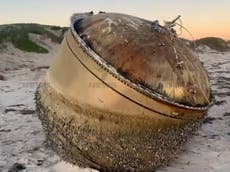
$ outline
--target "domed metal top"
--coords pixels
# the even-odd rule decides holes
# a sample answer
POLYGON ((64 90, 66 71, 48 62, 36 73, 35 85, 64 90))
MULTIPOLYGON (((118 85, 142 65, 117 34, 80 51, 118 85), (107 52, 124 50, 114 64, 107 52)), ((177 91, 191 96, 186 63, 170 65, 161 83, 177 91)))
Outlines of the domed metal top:
POLYGON ((132 82, 151 91, 161 95, 166 99, 173 102, 193 107, 203 107, 208 105, 210 100, 210 89, 208 77, 206 72, 196 55, 187 47, 183 43, 176 35, 171 28, 160 26, 157 21, 153 22, 127 15, 111 13, 102 13, 94 15, 90 14, 78 19, 75 18, 72 22, 75 31, 84 41, 90 49, 94 51, 97 55, 105 61, 107 66, 115 69, 118 74, 132 82))

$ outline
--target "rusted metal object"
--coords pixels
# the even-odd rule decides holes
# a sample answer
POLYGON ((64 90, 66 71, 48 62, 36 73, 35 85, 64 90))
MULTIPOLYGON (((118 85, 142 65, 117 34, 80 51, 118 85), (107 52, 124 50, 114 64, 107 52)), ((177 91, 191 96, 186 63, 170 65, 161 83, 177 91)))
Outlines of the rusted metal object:
POLYGON ((122 14, 100 13, 96 15, 90 14, 77 14, 72 17, 70 29, 63 42, 57 57, 43 81, 39 86, 36 95, 37 110, 47 136, 47 141, 64 159, 80 166, 91 167, 104 171, 108 170, 135 171, 147 171, 152 170, 165 163, 177 153, 186 141, 197 129, 208 108, 210 100, 210 88, 207 74, 199 60, 190 49, 184 46, 177 36, 168 29, 159 25, 158 23, 122 14))

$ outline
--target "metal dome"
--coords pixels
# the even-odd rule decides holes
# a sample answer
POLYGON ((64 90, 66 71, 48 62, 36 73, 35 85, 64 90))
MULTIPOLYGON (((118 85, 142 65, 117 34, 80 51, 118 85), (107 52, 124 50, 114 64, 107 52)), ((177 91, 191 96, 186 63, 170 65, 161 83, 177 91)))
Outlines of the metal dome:
POLYGON ((73 23, 75 31, 95 53, 102 58, 109 68, 114 68, 117 72, 120 75, 134 83, 140 85, 154 94, 155 93, 161 94, 166 99, 170 101, 194 107, 198 106, 202 107, 208 105, 210 98, 210 89, 208 77, 206 72, 196 55, 187 47, 181 42, 179 38, 174 35, 167 28, 160 26, 157 22, 153 22, 127 15, 111 13, 101 13, 96 15, 90 15, 74 22, 73 23))

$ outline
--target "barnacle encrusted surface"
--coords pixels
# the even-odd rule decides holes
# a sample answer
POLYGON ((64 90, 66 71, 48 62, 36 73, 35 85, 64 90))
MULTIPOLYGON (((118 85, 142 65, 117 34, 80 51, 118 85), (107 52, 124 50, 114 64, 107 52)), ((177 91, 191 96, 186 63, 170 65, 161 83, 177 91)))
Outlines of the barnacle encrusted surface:
POLYGON ((155 128, 151 127, 151 120, 131 118, 123 114, 113 114, 108 111, 98 109, 85 105, 80 104, 77 102, 72 102, 56 91, 47 83, 43 82, 37 90, 36 95, 37 112, 42 123, 46 136, 48 145, 60 154, 63 159, 83 167, 91 167, 103 171, 152 171, 161 165, 165 164, 178 153, 183 145, 194 133, 200 125, 200 121, 196 120, 187 122, 183 122, 178 126, 155 128))

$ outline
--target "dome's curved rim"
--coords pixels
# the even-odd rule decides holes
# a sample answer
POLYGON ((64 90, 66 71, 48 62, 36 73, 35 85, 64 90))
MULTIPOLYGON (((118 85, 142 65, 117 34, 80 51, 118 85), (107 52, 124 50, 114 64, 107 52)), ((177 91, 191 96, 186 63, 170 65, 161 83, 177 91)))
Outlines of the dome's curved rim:
POLYGON ((93 15, 90 13, 76 13, 72 15, 71 20, 70 28, 71 32, 73 35, 75 40, 81 47, 84 51, 88 53, 88 54, 92 59, 92 60, 105 70, 114 77, 128 86, 133 89, 134 89, 144 95, 153 99, 156 99, 163 102, 182 108, 193 110, 199 110, 204 111, 208 109, 210 105, 210 104, 203 106, 195 107, 197 106, 190 106, 178 103, 169 99, 169 98, 165 96, 160 94, 153 90, 145 87, 144 85, 135 83, 119 74, 115 68, 109 64, 102 58, 92 49, 87 45, 87 44, 80 36, 76 31, 74 27, 74 24, 78 21, 83 19, 90 15, 93 15))

